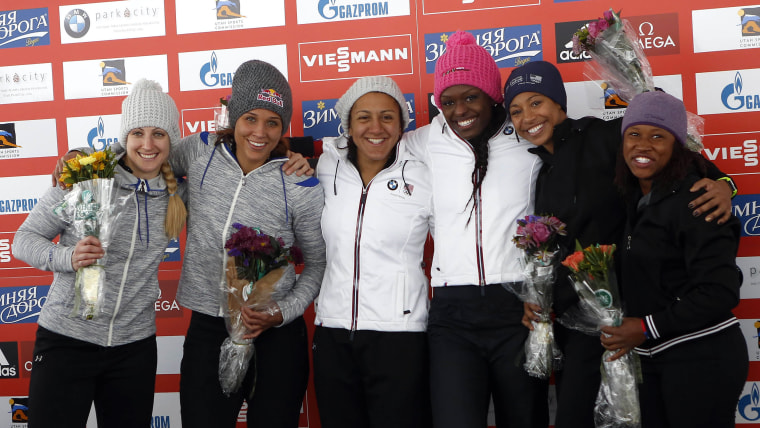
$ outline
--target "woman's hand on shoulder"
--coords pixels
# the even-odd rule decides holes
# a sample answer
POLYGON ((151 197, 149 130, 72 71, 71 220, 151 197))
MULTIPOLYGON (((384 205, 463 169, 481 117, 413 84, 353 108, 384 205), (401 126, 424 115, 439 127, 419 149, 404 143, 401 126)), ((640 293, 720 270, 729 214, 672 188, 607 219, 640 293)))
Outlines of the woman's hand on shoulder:
POLYGON ((714 180, 707 178, 703 178, 695 183, 689 191, 694 192, 701 190, 705 190, 704 194, 688 203, 689 208, 694 210, 692 214, 696 217, 706 213, 704 220, 710 222, 717 219, 717 224, 722 224, 729 220, 732 212, 732 206, 731 201, 732 191, 729 184, 720 180, 714 180))
POLYGON ((282 169, 286 175, 291 175, 294 173, 299 177, 304 175, 311 176, 314 174, 314 170, 309 164, 307 159, 303 157, 300 153, 293 152, 288 150, 286 154, 289 159, 283 164, 282 169))

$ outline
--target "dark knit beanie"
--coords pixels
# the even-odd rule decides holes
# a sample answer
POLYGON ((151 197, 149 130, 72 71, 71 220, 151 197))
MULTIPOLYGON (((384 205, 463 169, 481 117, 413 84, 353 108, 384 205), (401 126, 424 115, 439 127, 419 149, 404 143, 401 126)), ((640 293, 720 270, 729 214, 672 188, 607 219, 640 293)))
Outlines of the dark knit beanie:
POLYGON ((483 47, 478 45, 474 36, 468 32, 457 31, 448 38, 446 45, 446 50, 439 58, 436 63, 434 75, 434 100, 437 106, 441 106, 440 98, 443 91, 454 85, 467 85, 476 87, 480 89, 497 103, 502 103, 501 78, 498 66, 492 56, 483 47))
POLYGON ((682 101, 675 97, 664 92, 658 91, 639 93, 628 105, 622 124, 621 132, 623 136, 629 127, 636 125, 650 125, 664 129, 671 133, 681 144, 685 145, 687 140, 687 117, 685 107, 682 101))
POLYGON ((531 61, 513 70, 505 83, 504 92, 505 106, 508 112, 512 100, 519 94, 525 92, 534 92, 539 93, 551 99, 558 104, 559 104, 563 111, 567 112, 567 97, 562 78, 557 68, 551 63, 544 61, 531 61))
POLYGON ((292 114, 292 98, 290 85, 287 80, 279 70, 267 62, 256 60, 250 60, 240 65, 235 73, 233 79, 231 96, 228 102, 229 120, 229 126, 234 127, 237 120, 245 113, 254 109, 265 109, 278 114, 283 121, 282 134, 286 133, 289 127, 292 114))

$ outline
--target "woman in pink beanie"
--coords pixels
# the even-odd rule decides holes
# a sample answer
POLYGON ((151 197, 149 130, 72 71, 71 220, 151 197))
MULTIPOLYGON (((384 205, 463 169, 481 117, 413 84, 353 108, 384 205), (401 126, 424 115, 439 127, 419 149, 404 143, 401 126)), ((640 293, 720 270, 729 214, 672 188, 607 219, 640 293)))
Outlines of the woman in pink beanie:
POLYGON ((530 142, 518 140, 506 117, 503 100, 500 72, 493 58, 469 33, 458 31, 448 39, 446 51, 436 63, 434 98, 442 113, 434 118, 430 125, 404 135, 410 147, 430 166, 433 182, 434 228, 435 249, 431 275, 433 293, 428 322, 432 400, 434 424, 437 428, 487 427, 489 400, 493 399, 497 427, 548 427, 547 382, 527 375, 518 362, 528 332, 521 324, 523 303, 501 285, 522 280, 518 249, 509 242, 516 231, 516 220, 533 213, 533 184, 541 164, 539 158, 529 153, 530 142))

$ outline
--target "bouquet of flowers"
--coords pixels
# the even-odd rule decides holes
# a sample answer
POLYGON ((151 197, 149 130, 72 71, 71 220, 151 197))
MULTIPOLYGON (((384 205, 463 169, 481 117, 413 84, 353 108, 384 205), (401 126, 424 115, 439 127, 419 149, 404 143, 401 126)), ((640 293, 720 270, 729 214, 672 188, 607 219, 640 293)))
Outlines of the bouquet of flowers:
POLYGON ((584 51, 589 53, 600 67, 596 70, 602 78, 610 83, 624 100, 631 101, 636 94, 646 91, 654 90, 651 68, 647 59, 631 25, 627 20, 621 19, 619 14, 610 9, 604 12, 603 17, 589 23, 575 33, 573 37, 573 50, 576 55, 584 51))
MULTIPOLYGON (((94 236, 99 239, 104 250, 108 248, 116 220, 121 213, 120 208, 127 198, 117 198, 116 185, 113 178, 117 160, 110 148, 87 155, 79 155, 67 161, 59 180, 71 190, 54 209, 54 213, 73 226, 78 237, 94 236)), ((77 270, 75 282, 75 305, 73 315, 82 317, 89 320, 94 319, 101 312, 104 292, 106 255, 95 263, 77 270)))
MULTIPOLYGON (((573 37, 573 50, 576 55, 587 51, 596 62, 587 64, 587 75, 593 80, 601 79, 608 82, 622 99, 629 103, 638 93, 655 90, 651 67, 633 28, 629 21, 620 18, 620 13, 609 9, 603 13, 603 17, 589 23, 575 33, 573 37)), ((687 147, 696 152, 703 150, 702 137, 704 133, 704 119, 693 113, 687 111, 687 147)))
MULTIPOLYGON (((596 245, 583 248, 576 242, 576 251, 565 259, 562 264, 571 270, 570 278, 579 297, 579 305, 568 310, 558 321, 569 328, 574 328, 590 334, 599 334, 601 326, 618 326, 622 323, 623 314, 615 276, 613 260, 614 245, 596 245)), ((641 426, 640 412, 637 389, 640 371, 636 354, 630 352, 615 361, 606 361, 615 351, 605 351, 602 357, 601 375, 602 379, 595 406, 595 428, 635 428, 641 426)))
POLYGON ((517 295, 522 301, 537 304, 541 307, 540 321, 532 323, 533 327, 525 343, 526 360, 523 367, 532 376, 545 379, 550 376, 554 368, 558 368, 561 362, 562 355, 554 340, 553 328, 550 316, 556 267, 558 260, 559 248, 556 237, 566 235, 566 225, 555 217, 531 215, 517 221, 518 225, 517 233, 512 240, 519 249, 524 250, 522 261, 524 280, 521 284, 512 284, 507 288, 517 295))
POLYGON ((224 244, 227 251, 226 284, 223 304, 226 306, 225 321, 229 337, 225 339, 221 347, 219 370, 219 377, 223 392, 228 395, 238 390, 246 374, 251 359, 255 360, 254 340, 242 338, 247 332, 242 317, 242 308, 247 307, 274 315, 280 311, 275 299, 285 286, 295 281, 295 271, 293 264, 303 264, 303 257, 299 248, 295 246, 286 247, 282 239, 272 237, 257 230, 234 222, 233 228, 237 229, 224 244))

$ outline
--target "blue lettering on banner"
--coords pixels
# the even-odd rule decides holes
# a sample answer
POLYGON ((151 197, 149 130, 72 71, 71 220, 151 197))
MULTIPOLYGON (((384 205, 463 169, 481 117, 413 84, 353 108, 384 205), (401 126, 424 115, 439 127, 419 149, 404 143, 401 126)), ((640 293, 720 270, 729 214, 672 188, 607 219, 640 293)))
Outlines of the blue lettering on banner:
POLYGON ((742 77, 740 72, 737 72, 735 76, 734 82, 724 87, 721 93, 721 100, 724 106, 729 109, 735 111, 743 109, 748 110, 756 110, 760 109, 760 94, 752 94, 742 95, 743 83, 742 77))
POLYGON ((38 200, 37 198, 31 198, 29 199, 18 199, 0 200, 0 213, 29 213, 36 204, 37 204, 38 200))
POLYGON ((210 87, 231 87, 234 73, 217 73, 218 62, 217 57, 215 52, 213 51, 209 62, 203 65, 200 70, 200 79, 203 84, 210 87))
MULTIPOLYGON (((328 137, 335 137, 343 134, 344 132, 340 122, 340 117, 334 109, 337 99, 323 99, 323 100, 302 101, 303 120, 304 136, 310 136, 316 140, 328 137)), ((406 107, 409 114, 410 120, 409 124, 404 131, 416 129, 414 101, 414 94, 404 94, 406 102, 406 107)))
MULTIPOLYGON (((508 27, 478 30, 470 31, 476 39, 477 43, 489 52, 500 68, 508 68, 520 66, 530 61, 543 60, 541 25, 528 25, 526 26, 508 27)), ((425 34, 425 52, 426 72, 430 74, 434 73, 437 60, 445 51, 446 42, 452 33, 425 34)))
POLYGON ((759 195, 755 194, 756 195, 737 195, 732 201, 732 206, 733 214, 740 220, 742 225, 741 236, 760 236, 760 202, 759 195))
POLYGON ((48 10, 47 8, 32 9, 8 11, 0 11, 0 48, 28 47, 46 45, 50 45, 48 10))
POLYGON ((105 136, 105 128, 103 119, 99 116, 97 126, 89 131, 87 137, 87 142, 88 146, 97 151, 101 151, 113 144, 118 142, 118 138, 114 137, 109 138, 105 136))
MULTIPOLYGON (((360 2, 349 4, 340 4, 336 5, 336 0, 320 0, 317 6, 319 14, 325 19, 331 20, 337 18, 343 19, 360 18, 383 16, 387 16, 389 13, 388 2, 360 2)), ((339 3, 349 3, 344 0, 339 3)))
POLYGON ((759 404, 760 400, 760 391, 756 383, 753 383, 750 394, 742 396, 739 401, 737 410, 741 417, 748 421, 756 421, 760 420, 760 408, 759 404))
POLYGON ((0 288, 0 324, 36 323, 41 309, 46 301, 50 285, 42 286, 12 287, 6 287, 0 288))
POLYGON ((169 428, 171 427, 170 422, 170 416, 153 416, 151 419, 151 423, 150 428, 169 428))

